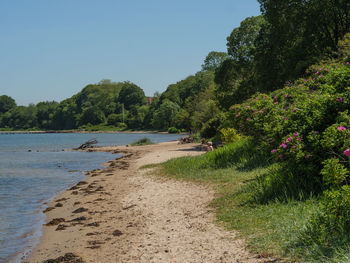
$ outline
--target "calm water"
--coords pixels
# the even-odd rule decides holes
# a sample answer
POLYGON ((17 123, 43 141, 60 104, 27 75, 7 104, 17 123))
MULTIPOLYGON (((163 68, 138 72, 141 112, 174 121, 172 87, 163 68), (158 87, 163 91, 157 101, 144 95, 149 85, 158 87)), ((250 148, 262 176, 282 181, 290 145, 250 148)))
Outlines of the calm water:
POLYGON ((83 179, 85 171, 101 168, 101 164, 119 156, 106 153, 93 153, 65 151, 61 150, 77 147, 88 140, 94 138, 98 140, 100 146, 109 145, 125 145, 142 138, 147 137, 156 142, 170 141, 178 139, 180 135, 146 134, 126 134, 0 134, 0 263, 7 262, 16 263, 21 262, 21 257, 38 243, 41 233, 41 226, 45 221, 45 217, 42 211, 45 207, 45 202, 51 200, 59 193, 83 179))

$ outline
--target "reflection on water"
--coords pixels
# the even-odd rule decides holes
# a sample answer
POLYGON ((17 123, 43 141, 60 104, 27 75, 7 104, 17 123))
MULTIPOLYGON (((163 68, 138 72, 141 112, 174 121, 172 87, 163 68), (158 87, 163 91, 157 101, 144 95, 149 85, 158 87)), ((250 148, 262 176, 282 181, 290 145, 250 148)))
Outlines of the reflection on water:
POLYGON ((178 135, 140 134, 16 134, 12 135, 0 134, 0 262, 9 262, 14 263, 21 262, 20 258, 23 253, 18 253, 29 249, 38 242, 40 235, 40 230, 45 219, 45 215, 41 212, 45 206, 45 202, 51 199, 61 191, 83 179, 85 171, 101 168, 101 164, 119 156, 106 153, 93 153, 66 151, 61 149, 70 149, 78 146, 92 138, 97 138, 99 145, 125 145, 137 140, 146 136, 155 142, 170 141, 178 138, 178 135))

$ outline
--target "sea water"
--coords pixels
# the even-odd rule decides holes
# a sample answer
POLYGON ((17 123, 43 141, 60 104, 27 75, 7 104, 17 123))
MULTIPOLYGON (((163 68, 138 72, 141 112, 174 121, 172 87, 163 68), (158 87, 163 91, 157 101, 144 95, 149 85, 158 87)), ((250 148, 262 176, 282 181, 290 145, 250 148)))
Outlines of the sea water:
POLYGON ((45 222, 45 216, 42 212, 48 202, 61 192, 84 178, 87 171, 99 168, 107 161, 120 157, 120 155, 97 152, 84 152, 70 151, 68 150, 79 146, 90 139, 98 139, 98 146, 117 145, 125 145, 145 137, 149 138, 154 142, 164 142, 178 139, 180 135, 154 134, 110 133, 65 133, 61 134, 0 134, 0 262, 19 263, 23 257, 27 253, 38 244, 40 238, 42 226, 45 222))

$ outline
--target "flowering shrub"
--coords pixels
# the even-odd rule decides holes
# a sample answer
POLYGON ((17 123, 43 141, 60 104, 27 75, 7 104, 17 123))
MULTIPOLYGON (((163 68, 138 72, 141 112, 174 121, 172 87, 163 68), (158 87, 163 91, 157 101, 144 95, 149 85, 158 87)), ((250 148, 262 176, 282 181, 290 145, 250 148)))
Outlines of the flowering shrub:
POLYGON ((241 104, 232 106, 229 117, 234 128, 239 132, 245 135, 252 136, 259 144, 261 150, 269 153, 273 159, 293 168, 297 176, 304 176, 308 181, 310 177, 319 182, 324 180, 327 186, 344 184, 349 176, 350 134, 350 118, 348 110, 350 109, 350 66, 344 62, 340 65, 326 65, 320 66, 307 78, 297 80, 294 84, 269 94, 258 93, 241 104), (334 171, 341 171, 338 177, 334 175, 334 171))

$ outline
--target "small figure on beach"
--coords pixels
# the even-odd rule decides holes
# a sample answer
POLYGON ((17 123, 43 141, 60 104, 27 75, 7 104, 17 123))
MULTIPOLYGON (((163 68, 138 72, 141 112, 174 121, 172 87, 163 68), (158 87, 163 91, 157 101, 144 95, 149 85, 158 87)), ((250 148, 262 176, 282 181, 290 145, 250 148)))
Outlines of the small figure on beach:
POLYGON ((206 152, 212 151, 214 150, 212 142, 210 142, 210 141, 206 143, 205 139, 202 140, 201 150, 204 151, 208 151, 206 152))

